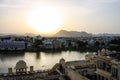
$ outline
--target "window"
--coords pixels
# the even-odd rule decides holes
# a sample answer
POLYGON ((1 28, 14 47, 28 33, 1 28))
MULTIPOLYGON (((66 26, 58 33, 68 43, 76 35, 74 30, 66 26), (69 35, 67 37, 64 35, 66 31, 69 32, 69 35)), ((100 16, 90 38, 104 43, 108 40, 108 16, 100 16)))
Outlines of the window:
POLYGON ((118 76, 117 77, 118 73, 118 70, 115 68, 113 66, 111 72, 113 77, 117 78, 118 76))
POLYGON ((107 64, 106 65, 106 71, 111 72, 111 65, 107 64))

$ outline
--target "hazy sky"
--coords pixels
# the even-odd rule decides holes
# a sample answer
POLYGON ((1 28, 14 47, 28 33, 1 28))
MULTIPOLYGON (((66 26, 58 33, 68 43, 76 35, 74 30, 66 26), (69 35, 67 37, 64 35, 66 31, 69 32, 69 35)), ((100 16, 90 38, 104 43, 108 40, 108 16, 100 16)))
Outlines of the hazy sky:
POLYGON ((27 13, 32 9, 30 8, 36 5, 51 5, 57 8, 63 13, 64 17, 63 23, 61 25, 61 29, 69 30, 84 31, 91 33, 120 33, 120 0, 0 0, 0 33, 21 33, 36 32, 30 28, 26 22, 26 17, 27 13))

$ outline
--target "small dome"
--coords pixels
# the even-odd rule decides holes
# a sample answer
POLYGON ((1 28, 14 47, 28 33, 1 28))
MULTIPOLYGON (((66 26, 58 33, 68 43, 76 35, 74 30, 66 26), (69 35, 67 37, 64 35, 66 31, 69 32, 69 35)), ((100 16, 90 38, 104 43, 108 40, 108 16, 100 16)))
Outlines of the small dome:
POLYGON ((104 48, 100 51, 102 52, 105 52, 106 50, 104 48))
POLYGON ((59 61, 59 63, 61 63, 65 62, 65 59, 63 58, 62 57, 59 61))
POLYGON ((61 58, 60 61, 65 61, 65 59, 63 58, 61 58))
POLYGON ((19 60, 16 64, 15 69, 28 68, 25 61, 21 60, 19 60))

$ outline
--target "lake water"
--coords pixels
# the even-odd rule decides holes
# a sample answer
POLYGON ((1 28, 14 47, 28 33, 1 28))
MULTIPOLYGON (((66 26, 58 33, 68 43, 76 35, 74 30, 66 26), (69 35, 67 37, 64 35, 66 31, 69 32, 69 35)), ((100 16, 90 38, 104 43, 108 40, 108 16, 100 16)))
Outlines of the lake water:
MULTIPOLYGON (((67 51, 55 52, 49 51, 51 52, 0 52, 0 73, 6 73, 8 69, 8 68, 12 67, 13 69, 13 71, 15 71, 14 68, 16 64, 19 60, 24 60, 27 64, 28 68, 30 66, 34 66, 34 70, 47 69, 48 69, 52 68, 55 64, 55 63, 59 62, 60 59, 63 58, 67 61, 80 60, 84 59, 84 56, 87 54, 94 53, 96 52, 85 52, 71 51, 67 51)), ((29 71, 29 68, 28 69, 29 71)))

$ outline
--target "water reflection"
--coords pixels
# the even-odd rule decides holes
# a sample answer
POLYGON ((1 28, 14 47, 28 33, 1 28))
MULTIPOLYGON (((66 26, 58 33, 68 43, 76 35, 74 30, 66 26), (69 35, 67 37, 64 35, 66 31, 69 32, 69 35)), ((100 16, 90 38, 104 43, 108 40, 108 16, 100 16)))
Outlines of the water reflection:
POLYGON ((64 58, 65 58, 66 61, 79 60, 84 59, 84 56, 87 54, 92 53, 94 52, 86 52, 70 51, 60 51, 56 52, 52 51, 48 51, 46 52, 3 52, 1 53, 0 51, 0 72, 7 72, 7 69, 10 67, 14 68, 16 64, 17 61, 22 60, 26 61, 27 65, 30 66, 34 66, 35 71, 36 70, 41 69, 51 68, 55 63, 59 62, 59 59, 64 58))
POLYGON ((15 59, 20 57, 24 57, 25 53, 23 52, 3 52, 1 53, 0 51, 0 60, 3 61, 7 60, 10 59, 8 60, 15 59))

